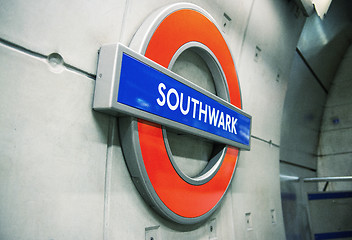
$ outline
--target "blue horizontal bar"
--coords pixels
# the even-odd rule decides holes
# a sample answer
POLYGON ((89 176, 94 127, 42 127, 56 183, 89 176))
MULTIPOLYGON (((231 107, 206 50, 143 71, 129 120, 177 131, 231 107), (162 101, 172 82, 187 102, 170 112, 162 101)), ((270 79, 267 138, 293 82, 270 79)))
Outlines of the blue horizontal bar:
POLYGON ((246 146, 250 145, 251 118, 242 114, 240 111, 237 111, 182 83, 160 71, 133 57, 123 53, 117 102, 154 115, 201 130, 207 133, 222 137, 231 141, 242 144, 246 146))
POLYGON ((335 232, 323 233, 315 234, 315 240, 324 240, 328 239, 345 238, 352 237, 352 231, 345 231, 341 232, 335 232))
POLYGON ((312 193, 308 194, 308 199, 311 200, 316 200, 329 199, 346 198, 352 198, 352 191, 344 192, 332 192, 316 193, 312 193))

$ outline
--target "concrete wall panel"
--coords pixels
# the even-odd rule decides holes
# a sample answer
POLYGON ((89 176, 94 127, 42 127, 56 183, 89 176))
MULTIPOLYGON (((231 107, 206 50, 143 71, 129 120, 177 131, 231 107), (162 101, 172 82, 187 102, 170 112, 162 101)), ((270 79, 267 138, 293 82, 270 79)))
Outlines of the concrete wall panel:
POLYGON ((0 198, 0 239, 97 239, 102 238, 104 198, 103 199, 107 133, 107 117, 101 114, 92 112, 91 105, 94 81, 88 78, 63 69, 61 73, 53 73, 49 64, 45 61, 0 45, 0 83, 2 91, 0 98, 0 172, 1 185, 0 198))
POLYGON ((328 131, 323 133, 320 138, 319 154, 323 156, 326 155, 333 155, 352 152, 351 151, 351 147, 352 141, 351 137, 352 133, 352 129, 350 127, 349 129, 345 129, 342 131, 328 131))
POLYGON ((315 80, 313 76, 298 54, 296 54, 292 67, 289 84, 284 106, 281 130, 281 147, 282 149, 280 159, 284 161, 289 162, 313 169, 316 169, 316 160, 319 131, 325 103, 327 95, 315 80))
POLYGON ((0 28, 0 38, 4 39, 28 49, 46 55, 55 52, 61 53, 66 63, 74 66, 92 74, 96 73, 97 53, 102 44, 117 42, 120 38, 121 30, 124 24, 123 19, 126 2, 125 0, 114 1, 110 0, 102 2, 98 1, 36 1, 35 3, 21 0, 9 1, 1 0, 0 19, 1 23, 0 28))
POLYGON ((278 180, 279 170, 279 149, 261 141, 257 140, 252 140, 252 148, 250 152, 244 151, 240 153, 240 158, 232 185, 233 213, 235 225, 235 239, 284 239, 283 223, 280 196, 279 197, 280 185, 278 180))
POLYGON ((253 116, 252 135, 280 144, 280 129, 276 126, 280 126, 281 122, 282 110, 287 86, 290 68, 293 60, 294 50, 300 34, 300 30, 304 22, 303 18, 296 18, 291 10, 291 6, 287 2, 275 1, 255 1, 251 13, 240 59, 238 72, 242 89, 243 101, 243 108, 253 116))
MULTIPOLYGON (((318 172, 319 176, 351 176, 351 148, 352 140, 351 136, 352 132, 352 115, 350 110, 352 105, 352 99, 351 94, 352 86, 351 81, 352 65, 352 47, 350 46, 346 52, 342 60, 334 80, 331 85, 331 89, 329 93, 323 118, 319 145, 318 172)), ((335 182, 329 184, 329 190, 348 190, 352 189, 351 182, 335 182)))

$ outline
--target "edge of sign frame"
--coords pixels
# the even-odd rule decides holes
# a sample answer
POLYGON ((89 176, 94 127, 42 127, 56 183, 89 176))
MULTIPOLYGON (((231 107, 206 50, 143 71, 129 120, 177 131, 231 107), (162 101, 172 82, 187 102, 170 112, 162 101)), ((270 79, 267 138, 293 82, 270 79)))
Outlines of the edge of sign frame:
POLYGON ((138 117, 153 122, 181 131, 213 141, 237 147, 243 150, 250 150, 251 142, 251 135, 249 137, 249 144, 247 145, 189 126, 154 114, 114 101, 118 96, 122 57, 124 53, 164 74, 169 76, 181 83, 191 88, 229 108, 250 119, 250 127, 249 131, 251 134, 252 123, 252 116, 221 98, 207 91, 175 73, 140 54, 135 52, 129 48, 120 43, 115 43, 113 44, 103 45, 100 50, 98 64, 93 105, 94 110, 116 116, 129 116, 138 117))

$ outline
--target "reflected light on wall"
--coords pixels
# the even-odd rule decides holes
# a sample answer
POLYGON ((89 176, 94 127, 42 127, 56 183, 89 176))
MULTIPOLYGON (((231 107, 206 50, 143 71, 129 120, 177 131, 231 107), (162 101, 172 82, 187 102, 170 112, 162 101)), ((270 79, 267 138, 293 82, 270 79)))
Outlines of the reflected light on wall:
POLYGON ((284 175, 280 174, 280 181, 299 181, 299 177, 295 176, 284 175))
POLYGON ((328 44, 329 40, 325 30, 323 26, 323 22, 317 17, 316 16, 313 20, 314 24, 313 24, 315 28, 316 40, 318 40, 320 42, 321 46, 328 44))
POLYGON ((328 10, 332 0, 313 0, 312 2, 314 5, 317 13, 321 19, 324 19, 325 15, 326 14, 328 10))

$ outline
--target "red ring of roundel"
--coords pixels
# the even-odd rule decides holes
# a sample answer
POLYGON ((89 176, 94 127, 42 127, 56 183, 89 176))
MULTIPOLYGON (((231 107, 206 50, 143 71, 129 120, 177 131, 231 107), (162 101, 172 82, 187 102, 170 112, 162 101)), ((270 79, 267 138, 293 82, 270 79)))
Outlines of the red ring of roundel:
MULTIPOLYGON (((213 178, 205 184, 197 186, 185 182, 175 171, 167 154, 160 125, 138 119, 138 129, 140 145, 143 159, 146 170, 151 183, 158 196, 165 206, 178 215, 187 218, 193 218, 201 216, 214 208, 224 195, 231 181, 235 168, 239 149, 229 146, 222 164, 219 170, 213 178)), ((145 56, 167 68, 169 63, 176 52, 181 46, 189 42, 199 42, 205 45, 214 53, 222 68, 229 88, 230 103, 241 109, 241 101, 240 90, 235 67, 230 51, 221 33, 214 23, 198 11, 190 9, 182 9, 174 12, 165 17, 153 34, 146 49, 145 56)))

